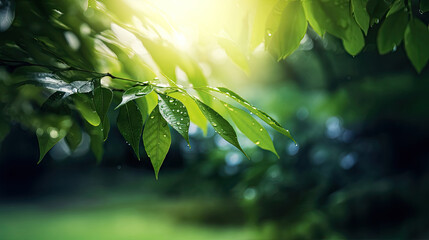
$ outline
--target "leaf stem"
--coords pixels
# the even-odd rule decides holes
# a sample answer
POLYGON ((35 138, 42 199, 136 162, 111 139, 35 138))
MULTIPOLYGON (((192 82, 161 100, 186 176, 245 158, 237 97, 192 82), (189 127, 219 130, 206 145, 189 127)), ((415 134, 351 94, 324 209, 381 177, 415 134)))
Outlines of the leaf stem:
POLYGON ((50 69, 56 69, 56 72, 71 71, 75 71, 93 74, 96 74, 102 76, 107 76, 113 79, 123 80, 124 81, 128 81, 136 83, 136 85, 147 85, 150 83, 148 82, 141 82, 137 80, 126 78, 120 77, 113 75, 110 73, 102 73, 94 71, 73 67, 63 68, 52 66, 40 64, 32 63, 24 61, 8 60, 4 59, 0 59, 0 65, 16 67, 35 66, 42 67, 50 69), (17 65, 7 64, 9 63, 14 63, 17 65))

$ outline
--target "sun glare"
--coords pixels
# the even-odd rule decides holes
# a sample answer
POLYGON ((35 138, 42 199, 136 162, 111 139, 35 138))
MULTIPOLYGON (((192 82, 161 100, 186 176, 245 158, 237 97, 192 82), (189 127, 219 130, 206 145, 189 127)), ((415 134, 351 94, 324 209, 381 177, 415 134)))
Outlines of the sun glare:
POLYGON ((238 1, 230 0, 183 0, 179 1, 175 0, 154 0, 142 1, 126 0, 131 7, 142 9, 147 8, 148 4, 165 17, 166 20, 174 31, 169 36, 172 43, 177 47, 183 50, 189 50, 197 45, 209 45, 213 43, 213 37, 221 36, 230 38, 234 38, 236 33, 241 31, 242 26, 237 25, 237 23, 243 23, 243 7, 238 4, 238 1))

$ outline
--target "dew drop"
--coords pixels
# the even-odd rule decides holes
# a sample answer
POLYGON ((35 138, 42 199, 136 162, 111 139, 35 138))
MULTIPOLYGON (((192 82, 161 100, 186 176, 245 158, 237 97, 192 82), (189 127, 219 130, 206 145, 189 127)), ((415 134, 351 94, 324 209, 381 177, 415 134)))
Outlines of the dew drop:
POLYGON ((154 116, 149 117, 152 119, 154 119, 154 116))
POLYGON ((260 141, 256 141, 255 144, 258 145, 260 144, 260 141))
POLYGON ((215 123, 211 124, 214 126, 212 127, 217 127, 217 124, 215 123))
POLYGON ((168 136, 165 134, 162 136, 165 138, 168 136))
POLYGON ((172 99, 170 99, 169 102, 172 103, 175 101, 172 99))
POLYGON ((263 130, 263 128, 261 128, 258 130, 262 132, 263 130))
POLYGON ((50 131, 49 134, 51 138, 57 138, 59 135, 58 131, 54 129, 50 131))
POLYGON ((419 13, 422 14, 424 14, 423 10, 419 9, 419 13))
POLYGON ((39 135, 43 135, 44 131, 42 128, 38 128, 36 131, 36 134, 39 135))

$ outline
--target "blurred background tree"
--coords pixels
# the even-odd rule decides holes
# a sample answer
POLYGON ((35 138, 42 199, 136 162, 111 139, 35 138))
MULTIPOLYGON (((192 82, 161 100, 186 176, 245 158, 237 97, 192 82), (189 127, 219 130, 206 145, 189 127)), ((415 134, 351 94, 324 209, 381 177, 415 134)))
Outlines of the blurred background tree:
MULTIPOLYGON (((205 239, 404 239, 429 237, 427 215, 429 154, 425 147, 429 142, 428 71, 421 62, 428 58, 426 42, 413 44, 420 54, 417 61, 413 61, 408 47, 403 48, 395 37, 382 38, 383 27, 391 16, 400 19, 388 29, 397 32, 404 12, 423 23, 427 32, 428 15, 425 11, 426 1, 405 1, 379 2, 370 0, 365 4, 368 15, 368 26, 358 20, 355 7, 353 16, 366 38, 360 49, 346 47, 348 38, 328 23, 314 27, 307 12, 314 9, 303 0, 306 17, 312 27, 304 31, 301 39, 279 39, 277 31, 266 32, 266 26, 278 26, 280 17, 271 14, 273 7, 282 7, 280 13, 290 11, 282 2, 230 2, 190 1, 189 5, 175 4, 167 1, 136 3, 113 1, 15 1, 2 1, 2 10, 15 8, 13 25, 6 30, 6 17, 1 22, 2 59, 14 60, 31 56, 34 64, 63 68, 56 60, 76 68, 90 70, 145 82, 157 77, 169 85, 168 78, 175 78, 176 83, 184 86, 201 76, 212 86, 225 85, 234 90, 292 130, 297 145, 277 132, 267 128, 280 157, 260 149, 243 135, 238 133, 241 146, 249 156, 249 160, 210 128, 206 129, 196 122, 188 128, 192 150, 177 132, 172 131, 172 144, 158 181, 154 181, 149 160, 145 155, 139 161, 131 148, 125 144, 114 121, 104 148, 104 158, 99 165, 89 150, 100 153, 101 148, 91 143, 91 131, 76 131, 83 134, 74 151, 70 150, 71 142, 62 140, 52 149, 41 164, 36 165, 38 152, 36 136, 28 131, 33 125, 51 121, 48 113, 57 113, 56 106, 43 107, 53 90, 28 85, 18 88, 11 86, 28 73, 46 71, 37 66, 24 66, 2 62, 0 96, 2 111, 0 125, 1 155, 0 168, 0 239, 110 238, 133 239, 137 238, 160 239, 205 239), (148 52, 144 52, 136 38, 126 25, 132 22, 144 36, 154 36, 154 40, 144 44, 148 52), (283 48, 276 41, 298 41, 296 52, 283 48), (260 44, 266 36, 273 38, 268 46, 268 54, 260 44), (199 68, 203 75, 190 71, 199 68), (190 67, 181 61, 199 65, 190 67), (327 31, 323 38, 318 34, 327 31)), ((68 82, 101 77, 74 74, 60 76, 68 82)), ((64 114, 80 120, 79 112, 73 109, 64 114)), ((122 83, 108 80, 110 88, 122 88, 122 83)), ((122 93, 114 91, 114 104, 119 104, 122 93)), ((108 118, 115 119, 118 112, 110 109, 108 118)), ((345 1, 351 7, 361 1, 345 1)), ((406 36, 407 25, 400 31, 406 36)), ((83 120, 78 123, 85 129, 83 120)))

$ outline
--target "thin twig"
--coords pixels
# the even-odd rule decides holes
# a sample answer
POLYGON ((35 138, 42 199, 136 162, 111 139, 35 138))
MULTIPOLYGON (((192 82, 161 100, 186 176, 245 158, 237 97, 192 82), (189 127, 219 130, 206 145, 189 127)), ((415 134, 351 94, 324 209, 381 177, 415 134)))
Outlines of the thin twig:
POLYGON ((4 65, 9 66, 10 65, 6 63, 15 63, 19 65, 14 65, 14 67, 35 66, 42 67, 50 69, 54 68, 58 70, 59 72, 66 71, 76 71, 88 73, 95 74, 102 76, 107 76, 113 78, 111 79, 116 79, 120 80, 133 82, 137 84, 136 85, 140 86, 141 85, 147 85, 150 83, 148 82, 141 82, 137 80, 126 78, 115 76, 110 73, 101 73, 94 71, 87 70, 74 67, 62 68, 40 64, 33 63, 22 61, 10 60, 0 59, 0 66, 2 62, 4 65))

